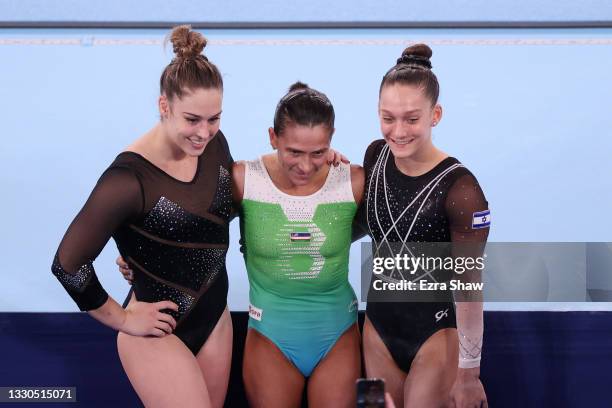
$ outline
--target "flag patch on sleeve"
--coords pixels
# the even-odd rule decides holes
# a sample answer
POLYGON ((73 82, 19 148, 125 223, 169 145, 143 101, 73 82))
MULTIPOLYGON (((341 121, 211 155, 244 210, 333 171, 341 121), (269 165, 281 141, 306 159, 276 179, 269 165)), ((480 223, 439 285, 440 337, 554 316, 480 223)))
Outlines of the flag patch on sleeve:
POLYGON ((487 211, 482 211, 473 213, 472 224, 472 229, 475 229, 486 228, 490 226, 491 218, 490 210, 485 210, 487 211))

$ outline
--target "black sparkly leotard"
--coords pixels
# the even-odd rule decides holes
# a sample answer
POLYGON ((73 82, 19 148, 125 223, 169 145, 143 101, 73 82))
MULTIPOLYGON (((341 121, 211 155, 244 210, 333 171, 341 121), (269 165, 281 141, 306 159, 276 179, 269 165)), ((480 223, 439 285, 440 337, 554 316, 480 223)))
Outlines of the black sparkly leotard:
POLYGON ((133 289, 137 300, 151 302, 170 300, 179 306, 178 312, 168 311, 178 322, 174 332, 194 354, 198 352, 210 334, 225 308, 227 301, 228 282, 225 260, 229 239, 228 224, 232 205, 230 172, 232 160, 224 135, 219 131, 198 159, 196 174, 191 182, 183 182, 172 177, 135 152, 122 152, 102 175, 86 203, 66 232, 53 261, 52 270, 81 310, 96 310, 106 302, 108 295, 98 281, 92 263, 110 238, 114 238, 120 253, 134 271, 133 289))
MULTIPOLYGON (((366 176, 366 199, 359 210, 358 223, 372 238, 373 249, 383 241, 400 242, 407 238, 407 242, 485 242, 488 235, 488 221, 474 225, 475 214, 488 214, 488 204, 476 179, 457 159, 450 157, 443 160, 430 171, 420 176, 410 177, 400 172, 395 163, 394 157, 384 139, 372 143, 367 149, 364 160, 366 176)), ((366 312, 367 316, 385 344, 398 367, 407 373, 420 346, 433 334, 443 328, 456 327, 456 322, 452 292, 449 291, 435 302, 368 302, 366 312)))

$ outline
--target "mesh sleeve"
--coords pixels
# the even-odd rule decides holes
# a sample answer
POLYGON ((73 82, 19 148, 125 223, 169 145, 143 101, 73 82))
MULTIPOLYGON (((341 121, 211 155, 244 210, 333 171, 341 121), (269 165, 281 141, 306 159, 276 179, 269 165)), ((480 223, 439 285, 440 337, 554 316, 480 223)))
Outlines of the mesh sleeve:
MULTIPOLYGON (((446 209, 449 220, 451 235, 453 258, 459 257, 476 259, 483 256, 485 246, 489 231, 490 215, 487 202, 481 189, 474 176, 468 173, 458 179, 449 190, 446 202, 446 209)), ((483 308, 481 291, 465 291, 457 290, 453 292, 456 306, 457 327, 459 339, 459 368, 471 368, 480 366, 483 335, 483 308)), ((461 281, 467 283, 481 283, 481 270, 474 269, 461 274, 461 281)))
POLYGON ((92 263, 102 250, 114 232, 125 222, 136 215, 142 210, 143 202, 142 190, 140 182, 130 170, 122 168, 111 168, 105 172, 98 182, 84 206, 70 225, 60 244, 53 261, 52 272, 57 278, 82 311, 97 309, 105 303, 108 297, 97 278, 92 263))

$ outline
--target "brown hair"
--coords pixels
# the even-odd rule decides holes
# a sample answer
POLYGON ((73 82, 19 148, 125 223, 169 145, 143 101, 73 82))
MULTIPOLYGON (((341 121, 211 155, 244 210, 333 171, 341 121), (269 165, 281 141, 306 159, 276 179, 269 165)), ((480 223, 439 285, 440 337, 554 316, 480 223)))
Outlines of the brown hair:
POLYGON ((223 89, 223 83, 221 75, 217 67, 201 53, 208 42, 203 35, 191 29, 190 25, 182 25, 174 28, 165 40, 172 43, 174 52, 176 56, 164 70, 160 79, 160 93, 171 100, 176 96, 180 99, 187 91, 201 88, 208 89, 223 89))
POLYGON ((298 81, 291 86, 285 96, 283 96, 277 105, 274 118, 274 131, 279 136, 285 129, 290 122, 299 125, 313 127, 319 125, 327 127, 330 131, 334 129, 335 114, 333 106, 325 94, 317 90, 311 88, 306 84, 298 81))
POLYGON ((379 91, 379 95, 384 87, 398 83, 408 85, 413 85, 423 89, 426 95, 432 103, 432 106, 437 103, 439 95, 439 84, 436 76, 431 70, 432 66, 430 60, 432 54, 432 50, 428 45, 420 43, 407 47, 403 52, 401 56, 396 63, 384 76, 381 83, 379 91))

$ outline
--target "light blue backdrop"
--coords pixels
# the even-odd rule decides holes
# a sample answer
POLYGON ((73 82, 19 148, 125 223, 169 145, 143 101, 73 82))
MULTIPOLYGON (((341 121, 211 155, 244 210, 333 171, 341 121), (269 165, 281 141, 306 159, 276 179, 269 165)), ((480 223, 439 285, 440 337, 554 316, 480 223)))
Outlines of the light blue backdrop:
MULTIPOLYGON (((488 198, 494 218, 490 241, 612 241, 612 113, 612 30, 438 30, 206 30, 210 43, 205 52, 220 68, 226 81, 222 125, 235 159, 249 159, 268 151, 267 133, 276 103, 291 83, 299 79, 327 93, 337 110, 337 129, 332 145, 360 164, 367 145, 379 136, 376 112, 378 86, 382 75, 400 54, 407 41, 424 41, 432 45, 434 70, 440 79, 444 118, 434 132, 435 144, 464 162, 476 174, 488 198)), ((0 311, 68 311, 77 309, 50 272, 50 262, 63 233, 84 202, 97 179, 118 152, 155 123, 159 75, 172 56, 161 44, 166 30, 21 30, 0 30, 0 110, 3 122, 0 155, 0 174, 2 225, 0 255, 3 262, 0 311)), ((230 305, 233 310, 244 310, 249 302, 246 275, 238 247, 238 225, 234 221, 228 265, 230 276, 230 305)), ((114 266, 117 249, 112 241, 95 263, 101 281, 114 297, 122 300, 128 289, 114 266)), ((488 305, 489 309, 563 310, 612 308, 605 304, 495 304, 488 305)), ((351 261, 351 281, 358 290, 359 251, 355 245, 351 261)))
POLYGON ((72 24, 129 25, 149 25, 187 22, 211 25, 274 25, 283 24, 294 28, 296 24, 336 26, 343 24, 354 27, 371 24, 386 27, 390 24, 401 24, 403 28, 423 25, 504 25, 521 23, 533 25, 570 24, 605 25, 609 28, 612 22, 612 4, 605 0, 475 0, 447 0, 429 1, 407 0, 335 0, 294 0, 289 2, 281 0, 234 0, 223 2, 211 0, 133 0, 128 2, 120 0, 0 0, 0 24, 14 25, 21 23, 38 26, 42 24, 72 24))

